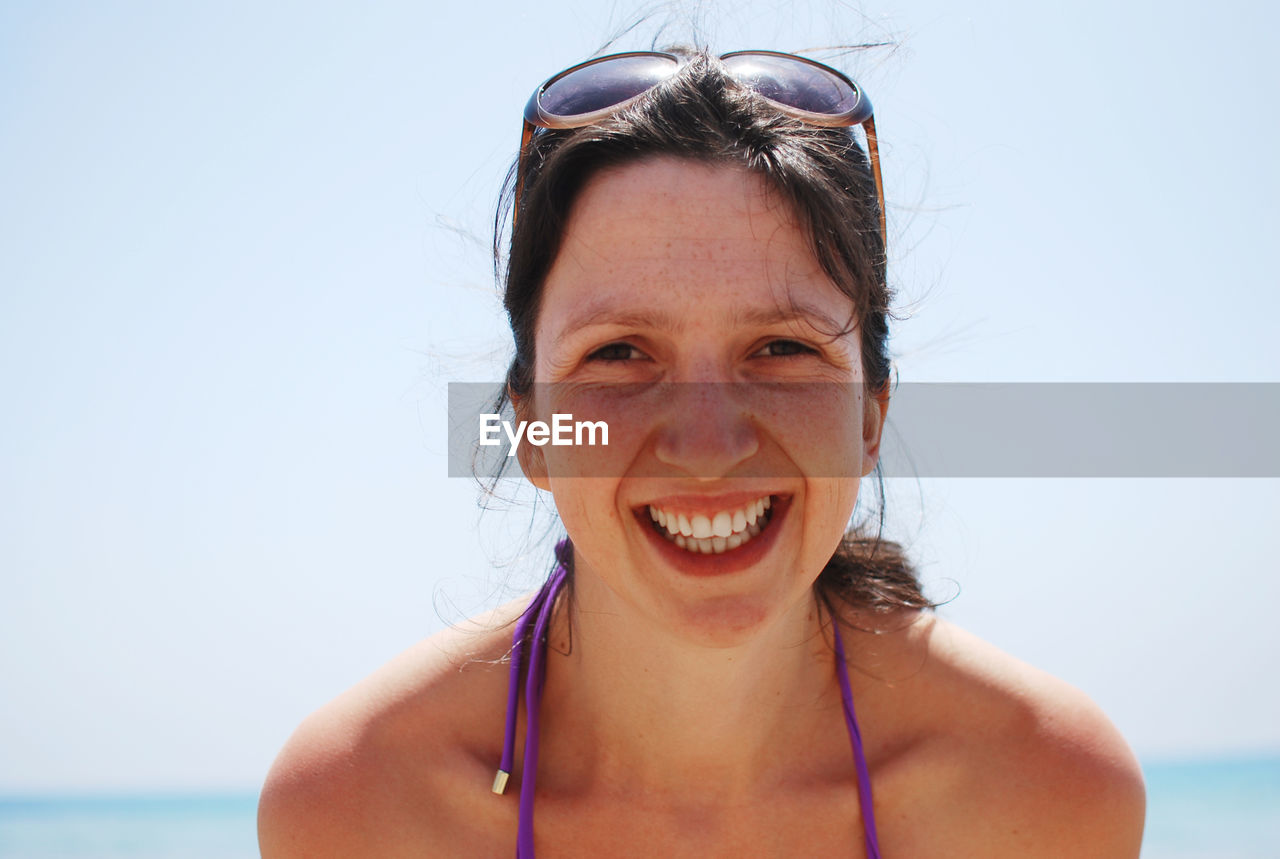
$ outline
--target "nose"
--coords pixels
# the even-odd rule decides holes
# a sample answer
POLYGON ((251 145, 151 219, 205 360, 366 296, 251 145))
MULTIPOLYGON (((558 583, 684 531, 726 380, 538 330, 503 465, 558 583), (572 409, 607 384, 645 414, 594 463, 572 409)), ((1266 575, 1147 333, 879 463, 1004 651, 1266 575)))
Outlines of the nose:
POLYGON ((689 476, 702 479, 714 479, 730 475, 742 463, 754 456, 759 450, 759 433, 740 383, 717 381, 673 382, 667 407, 667 418, 660 428, 655 448, 657 459, 689 476))

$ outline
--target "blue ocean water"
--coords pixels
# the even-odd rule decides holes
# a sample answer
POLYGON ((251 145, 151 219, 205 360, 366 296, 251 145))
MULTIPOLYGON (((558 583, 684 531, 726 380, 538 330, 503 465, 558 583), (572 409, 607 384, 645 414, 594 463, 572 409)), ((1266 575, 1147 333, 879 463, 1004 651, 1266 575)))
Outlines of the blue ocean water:
POLYGON ((1143 763, 1147 784, 1148 814, 1142 859, 1280 859, 1280 757, 1211 761, 1143 763))
MULTIPOLYGON (((234 859, 256 856, 255 794, 190 796, 0 797, 0 858, 14 859, 234 859)), ((1148 821, 1142 859, 1280 859, 1280 757, 1227 761, 1144 763, 1148 795, 1148 821)))
POLYGON ((257 856, 256 821, 256 794, 217 795, 12 797, 0 798, 0 857, 7 859, 212 859, 240 859, 257 856))

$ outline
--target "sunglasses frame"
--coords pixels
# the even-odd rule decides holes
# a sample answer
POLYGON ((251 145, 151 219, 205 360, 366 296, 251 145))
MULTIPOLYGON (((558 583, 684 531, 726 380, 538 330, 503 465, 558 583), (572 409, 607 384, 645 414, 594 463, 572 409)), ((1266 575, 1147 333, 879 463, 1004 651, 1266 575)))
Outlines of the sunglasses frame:
MULTIPOLYGON (((800 109, 757 93, 763 99, 779 111, 809 124, 821 127, 846 127, 861 126, 867 139, 867 147, 877 194, 881 237, 887 248, 887 238, 884 191, 872 105, 865 93, 851 78, 837 69, 803 56, 768 50, 741 50, 719 55, 721 61, 741 56, 756 56, 782 59, 814 67, 846 84, 857 98, 854 108, 839 114, 819 113, 800 109)), ((526 161, 536 129, 571 129, 589 126, 617 113, 649 92, 653 86, 622 101, 591 112, 561 116, 543 110, 541 96, 559 80, 590 66, 632 57, 658 57, 673 60, 672 75, 687 61, 678 55, 665 52, 634 51, 613 54, 591 59, 568 68, 549 78, 536 88, 527 103, 524 112, 513 212, 518 212, 526 161)))

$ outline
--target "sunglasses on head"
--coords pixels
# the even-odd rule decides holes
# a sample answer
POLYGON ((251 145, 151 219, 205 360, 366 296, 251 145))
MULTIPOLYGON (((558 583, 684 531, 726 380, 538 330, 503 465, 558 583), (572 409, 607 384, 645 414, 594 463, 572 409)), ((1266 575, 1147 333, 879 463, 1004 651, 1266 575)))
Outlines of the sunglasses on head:
MULTIPOLYGON (((879 206, 879 225, 883 241, 885 237, 884 196, 872 107, 864 91, 850 77, 826 65, 804 57, 779 52, 755 50, 726 53, 718 58, 731 78, 760 96, 780 112, 812 125, 827 127, 863 127, 879 206)), ((517 177, 523 177, 524 165, 536 128, 571 129, 592 125, 616 114, 651 89, 674 75, 686 61, 676 55, 662 52, 627 52, 592 59, 560 72, 541 84, 533 93, 525 108, 517 177)), ((517 179, 515 211, 518 211, 522 179, 517 179)))

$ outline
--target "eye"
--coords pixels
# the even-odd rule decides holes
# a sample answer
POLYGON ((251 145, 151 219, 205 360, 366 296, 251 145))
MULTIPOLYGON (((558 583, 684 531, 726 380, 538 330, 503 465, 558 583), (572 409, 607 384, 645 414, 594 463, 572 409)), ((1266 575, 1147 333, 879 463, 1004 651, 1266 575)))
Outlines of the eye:
POLYGON ((818 354, 817 350, 798 341, 781 339, 771 341, 755 354, 761 357, 787 357, 801 355, 818 354))
POLYGON ((609 344, 594 351, 587 356, 587 361, 618 362, 632 360, 645 357, 643 353, 629 343, 619 342, 609 344))

